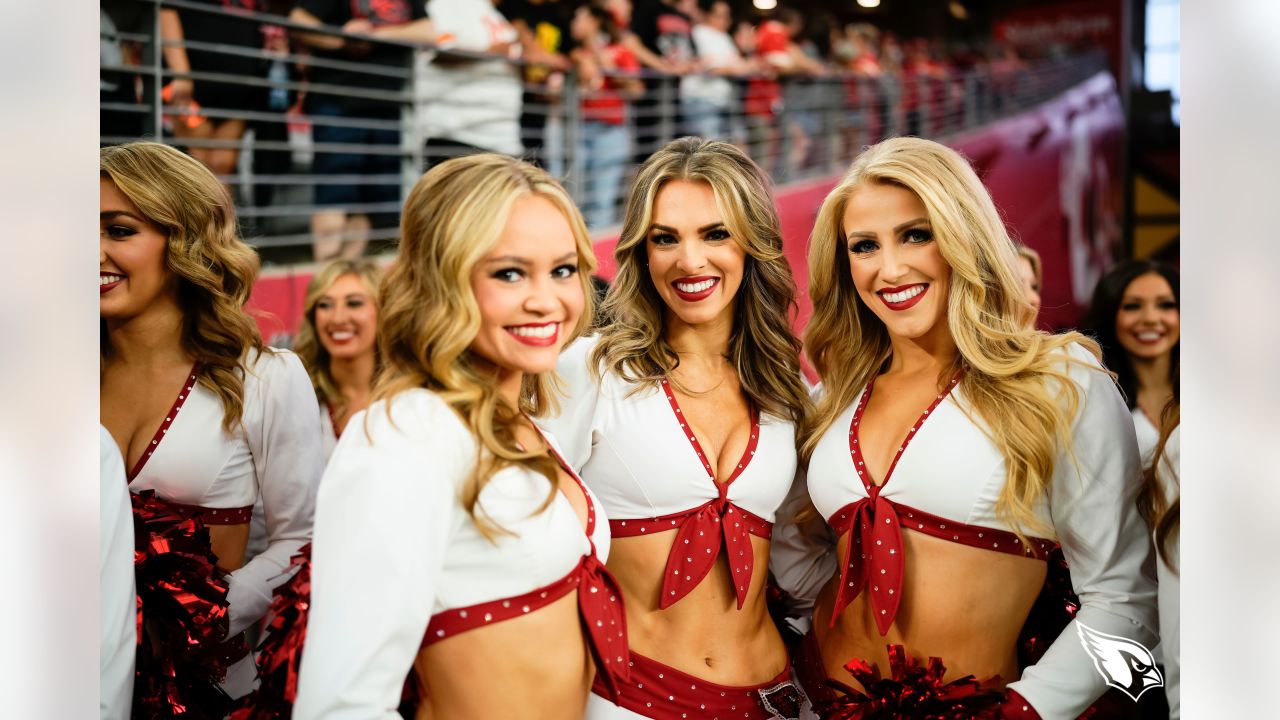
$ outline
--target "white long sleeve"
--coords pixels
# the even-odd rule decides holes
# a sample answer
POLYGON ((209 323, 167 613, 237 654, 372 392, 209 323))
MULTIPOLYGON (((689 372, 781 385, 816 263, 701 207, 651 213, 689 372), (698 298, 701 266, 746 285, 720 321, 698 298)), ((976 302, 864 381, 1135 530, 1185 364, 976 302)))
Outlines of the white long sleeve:
POLYGON ((556 368, 564 391, 557 396, 560 412, 537 419, 537 424, 555 436, 562 451, 562 456, 579 474, 592 453, 595 415, 602 390, 601 384, 590 371, 591 355, 598 340, 597 335, 578 339, 562 353, 556 368))
POLYGON ((838 559, 836 553, 836 540, 830 527, 823 518, 815 516, 812 528, 802 526, 796 522, 796 515, 811 505, 806 472, 800 469, 786 498, 778 510, 773 529, 770 550, 770 571, 779 586, 793 600, 789 610, 800 616, 811 616, 818 595, 823 587, 838 572, 838 559))
POLYGON ((137 641, 134 562, 134 538, 132 514, 123 459, 110 433, 100 425, 100 475, 101 483, 100 510, 100 715, 103 720, 124 720, 130 716, 137 641))
POLYGON ((269 351, 258 357, 245 381, 245 404, 254 403, 261 408, 261 416, 250 419, 246 410, 246 432, 266 521, 267 548, 229 576, 229 636, 237 634, 262 617, 270 605, 275 587, 287 580, 291 557, 311 539, 316 490, 323 467, 320 430, 314 391, 299 358, 291 352, 269 351))
POLYGON ((387 402, 379 402, 351 419, 324 475, 318 500, 313 548, 312 597, 307 642, 300 671, 299 694, 293 715, 297 720, 396 719, 403 684, 422 643, 437 598, 447 544, 455 525, 465 519, 458 508, 457 486, 474 461, 474 441, 444 402, 425 390, 406 391, 392 399, 390 420, 387 402))
MULTIPOLYGON (((1065 454, 1059 458, 1049 497, 1051 518, 1069 564, 1073 587, 1082 602, 1079 612, 1038 663, 1026 669, 1021 679, 1008 685, 1028 700, 1045 720, 1074 719, 1105 691, 1106 684, 1083 645, 1075 625, 1082 624, 1096 631, 1127 638, 1153 648, 1157 637, 1155 565, 1149 533, 1133 502, 1142 478, 1132 418, 1112 380, 1101 371, 1073 366, 1070 373, 1084 391, 1072 434, 1074 461, 1065 454)), ((1071 354, 1096 366, 1096 362, 1083 349, 1073 345, 1071 354)))

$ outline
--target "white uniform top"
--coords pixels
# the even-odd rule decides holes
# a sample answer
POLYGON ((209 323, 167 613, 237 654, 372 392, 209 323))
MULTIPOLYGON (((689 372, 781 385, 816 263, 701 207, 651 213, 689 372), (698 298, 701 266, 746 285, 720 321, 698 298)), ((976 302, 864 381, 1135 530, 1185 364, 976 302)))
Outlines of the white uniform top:
POLYGON ((321 432, 321 448, 322 456, 325 462, 330 458, 336 446, 338 438, 329 406, 325 401, 319 401, 319 416, 321 432))
MULTIPOLYGON (((1087 351, 1073 344, 1070 354, 1088 365, 1071 364, 1068 371, 1081 390, 1081 404, 1072 427, 1072 453, 1060 453, 1049 493, 1035 507, 1036 516, 1053 529, 1070 567, 1073 588, 1082 601, 1080 611, 1036 665, 1026 668, 1021 679, 1009 684, 1045 718, 1077 718, 1107 687, 1081 643, 1074 624, 1082 623, 1095 630, 1129 638, 1150 647, 1155 643, 1156 612, 1153 556, 1148 530, 1132 501, 1141 478, 1132 422, 1116 386, 1087 351)), ((881 498, 966 525, 1005 531, 1013 530, 996 515, 995 506, 1005 482, 1005 460, 968 407, 960 384, 930 413, 899 458, 881 498)), ((818 442, 809 465, 807 484, 813 503, 825 519, 868 494, 853 469, 849 446, 850 424, 861 393, 818 442)), ((774 534, 774 574, 787 592, 812 598, 837 566, 833 558, 816 559, 818 549, 804 548, 798 532, 774 534)), ((905 517, 902 527, 915 529, 905 517)))
POLYGON ((323 468, 314 392, 300 360, 291 351, 271 350, 250 361, 245 376, 241 423, 229 434, 222 429, 223 407, 219 397, 201 385, 194 385, 146 464, 128 487, 135 492, 152 488, 161 499, 187 505, 228 509, 252 506, 261 495, 266 517, 268 547, 229 576, 229 635, 238 633, 263 616, 271 603, 274 587, 286 580, 291 557, 311 538, 316 486, 323 468))
MULTIPOLYGON (((609 371, 597 382, 589 371, 590 356, 598 338, 581 338, 563 353, 557 369, 568 388, 559 414, 538 421, 541 426, 553 432, 565 447, 565 458, 592 488, 613 520, 651 518, 689 511, 718 497, 718 491, 661 388, 645 388, 631 394, 636 388, 609 371)), ((758 443, 749 462, 726 490, 729 502, 771 523, 793 480, 797 463, 792 422, 761 415, 758 443)))
POLYGON ((1160 430, 1146 415, 1139 407, 1134 407, 1131 412, 1135 429, 1137 443, 1143 468, 1149 466, 1151 460, 1160 435, 1160 430))
POLYGON ((104 720, 124 720, 130 717, 137 640, 134 561, 134 537, 131 504, 129 500, 123 459, 110 433, 100 425, 100 475, 101 481, 100 560, 100 717, 104 720))
POLYGON ((591 542, 569 500, 559 491, 545 511, 537 512, 551 489, 545 476, 516 466, 494 474, 481 492, 475 513, 514 533, 485 538, 460 503, 460 491, 476 464, 476 442, 467 427, 440 397, 426 389, 413 389, 374 403, 351 418, 325 472, 318 500, 307 646, 301 666, 295 718, 396 719, 403 683, 419 651, 431 617, 440 612, 522 595, 566 577, 595 546, 601 563, 607 558, 609 535, 607 520, 598 513, 591 542))
MULTIPOLYGON (((1158 657, 1162 657, 1165 671, 1165 690, 1170 710, 1170 720, 1177 720, 1180 716, 1180 575, 1164 561, 1157 562, 1159 620, 1160 626, 1160 643, 1158 657)), ((1157 467, 1157 477, 1161 484, 1167 502, 1173 502, 1179 495, 1180 426, 1172 431, 1164 449, 1161 463, 1157 467)), ((1171 547, 1173 565, 1178 567, 1180 559, 1180 543, 1176 538, 1171 547)))

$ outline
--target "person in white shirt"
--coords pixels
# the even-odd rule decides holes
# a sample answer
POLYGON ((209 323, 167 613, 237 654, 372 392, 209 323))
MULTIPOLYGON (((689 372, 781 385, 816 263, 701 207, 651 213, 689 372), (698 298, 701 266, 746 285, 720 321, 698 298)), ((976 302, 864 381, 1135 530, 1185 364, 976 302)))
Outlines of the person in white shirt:
POLYGON ((619 271, 603 305, 607 323, 598 335, 573 345, 559 364, 567 389, 562 412, 541 422, 563 442, 567 456, 608 510, 614 541, 610 560, 624 591, 630 636, 631 680, 615 698, 598 682, 586 713, 591 720, 690 717, 771 718, 773 710, 800 709, 806 704, 791 677, 789 656, 766 604, 770 538, 777 509, 791 488, 796 466, 795 426, 804 416, 809 400, 800 375, 799 343, 788 321, 796 290, 783 250, 776 212, 765 173, 735 145, 688 136, 665 145, 641 167, 631 193, 616 257, 619 271))
POLYGON ((135 591, 133 566, 134 554, 134 538, 131 505, 122 457, 108 430, 100 425, 100 478, 101 482, 100 547, 100 717, 104 720, 124 720, 129 718, 132 698, 135 653, 137 644, 135 591))
POLYGON ((1096 286, 1090 307, 1080 324, 1102 345, 1104 364, 1114 372, 1131 411, 1144 466, 1149 465, 1159 436, 1160 414, 1174 394, 1174 374, 1180 351, 1180 309, 1179 276, 1175 269, 1159 260, 1134 260, 1121 262, 1104 274, 1096 286))
POLYGON ((1180 719, 1180 408, 1176 379, 1174 397, 1162 414, 1162 431, 1153 451, 1152 458, 1144 473, 1143 487, 1138 496, 1138 508, 1151 528, 1158 557, 1157 567, 1160 644, 1154 651, 1164 670, 1164 689, 1172 720, 1180 719))
POLYGON ((592 250, 583 221, 568 195, 545 171, 510 157, 486 153, 446 161, 426 172, 405 201, 399 256, 386 278, 380 311, 384 369, 369 408, 355 416, 340 440, 321 483, 313 548, 311 604, 293 717, 299 720, 326 718, 396 718, 405 688, 421 703, 416 717, 556 719, 582 716, 594 672, 614 688, 628 677, 622 594, 604 566, 609 544, 609 526, 595 498, 560 457, 553 438, 541 434, 529 419, 552 407, 552 376, 561 348, 590 325, 592 250))
POLYGON ((991 690, 954 707, 976 716, 983 700, 1007 718, 1075 718, 1108 687, 1076 630, 1084 628, 1151 647, 1156 638, 1155 571, 1147 528, 1132 501, 1141 480, 1135 439, 1121 395, 1097 359, 1098 346, 1078 333, 1051 335, 1026 328, 1029 306, 1017 275, 1015 247, 975 170, 957 152, 933 141, 905 137, 884 141, 865 150, 821 206, 809 250, 810 295, 814 309, 804 343, 824 384, 800 450, 808 465, 803 489, 838 541, 806 556, 801 533, 783 533, 775 542, 775 574, 786 592, 818 599, 801 674, 824 712, 862 702, 856 694, 836 694, 821 681, 832 677, 887 704, 886 712, 898 707, 870 675, 894 676, 907 664, 940 657, 947 682, 971 675, 991 690), (1064 552, 1081 605, 1074 619, 1035 664, 1020 668, 1017 637, 1046 579, 1046 557, 1058 543, 1064 552))
POLYGON ((486 151, 518 156, 523 152, 520 130, 522 95, 520 68, 510 61, 518 57, 520 48, 516 31, 490 0, 430 0, 425 6, 436 33, 435 44, 438 50, 419 54, 416 61, 415 111, 420 135, 425 142, 426 168, 452 157, 486 151), (448 54, 448 49, 491 55, 488 59, 448 54))
POLYGON ((257 257, 239 237, 233 208, 223 186, 207 168, 169 145, 140 142, 100 150, 100 208, 101 420, 124 453, 135 514, 151 536, 135 566, 143 619, 133 713, 146 716, 165 715, 186 704, 215 715, 227 700, 248 693, 256 674, 242 632, 263 616, 295 552, 310 539, 315 489, 322 467, 314 395, 298 357, 265 346, 253 320, 243 311, 257 271, 257 257), (265 513, 268 546, 253 558, 246 553, 252 507, 261 498, 265 513))
POLYGON ((682 107, 690 133, 710 139, 728 139, 730 113, 737 96, 731 77, 745 75, 753 70, 753 64, 744 59, 729 34, 733 19, 730 4, 724 0, 715 0, 705 13, 704 21, 693 26, 692 35, 696 55, 701 65, 701 72, 685 76, 681 81, 680 95, 682 107))

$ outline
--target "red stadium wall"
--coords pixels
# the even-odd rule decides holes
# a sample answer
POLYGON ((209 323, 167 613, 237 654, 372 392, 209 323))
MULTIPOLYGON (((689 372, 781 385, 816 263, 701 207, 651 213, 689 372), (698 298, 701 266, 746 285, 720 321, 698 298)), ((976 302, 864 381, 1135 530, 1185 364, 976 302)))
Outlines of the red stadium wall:
MULTIPOLYGON (((1071 326, 1086 306, 1094 284, 1120 250, 1123 196, 1121 159, 1124 139, 1124 116, 1111 74, 1101 73, 1044 105, 946 141, 969 157, 1004 215, 1013 235, 1040 253, 1044 267, 1041 322, 1047 329, 1071 326)), ((802 291, 797 328, 803 328, 808 318, 806 246, 820 204, 839 177, 833 177, 787 185, 776 192, 786 251, 802 291)), ((305 267, 265 271, 255 287, 251 303, 265 337, 275 344, 286 344, 300 321, 305 288, 313 268, 305 267)), ((600 275, 611 280, 615 270, 612 254, 616 236, 595 241, 600 275)))

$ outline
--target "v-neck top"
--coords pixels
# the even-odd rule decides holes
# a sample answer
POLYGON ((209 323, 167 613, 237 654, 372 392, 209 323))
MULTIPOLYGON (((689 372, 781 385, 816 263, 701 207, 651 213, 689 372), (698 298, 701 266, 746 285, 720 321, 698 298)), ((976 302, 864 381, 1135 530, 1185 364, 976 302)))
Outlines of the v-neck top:
POLYGON ((267 548, 230 574, 228 598, 232 636, 263 616, 271 601, 273 588, 284 580, 291 558, 311 537, 316 490, 323 467, 314 391, 299 358, 290 351, 271 349, 261 353, 251 352, 243 377, 243 412, 230 433, 222 428, 223 406, 217 395, 196 381, 196 369, 188 376, 150 444, 129 472, 129 489, 134 493, 153 489, 160 500, 197 512, 206 525, 248 523, 254 503, 260 500, 265 508, 267 548))
MULTIPOLYGON (((965 397, 963 381, 942 396, 913 429, 885 481, 878 488, 858 475, 860 455, 851 449, 868 389, 864 388, 817 442, 807 471, 807 488, 813 504, 837 534, 851 533, 851 550, 841 564, 813 559, 833 552, 831 547, 804 547, 801 534, 789 532, 775 543, 774 560, 785 559, 775 572, 786 591, 815 592, 812 568, 822 567, 842 578, 838 600, 846 603, 861 592, 869 592, 880 632, 886 632, 900 601, 902 568, 912 560, 901 553, 901 530, 910 530, 996 552, 1027 553, 995 510, 1007 474, 1004 459, 965 397), (897 573, 897 583, 878 582, 897 573)), ((1059 452, 1049 490, 1033 507, 1034 515, 1054 531, 1051 538, 1029 538, 1036 544, 1059 541, 1070 566, 1073 588, 1082 600, 1074 623, 1150 645, 1155 641, 1154 568, 1148 531, 1131 500, 1140 483, 1140 467, 1132 420, 1116 386, 1089 352, 1072 344, 1064 368, 1080 392, 1080 403, 1071 428, 1071 448, 1059 452)), ((1010 684, 1045 717, 1077 717, 1106 687, 1079 640, 1075 627, 1068 626, 1039 663, 1026 669, 1021 680, 1010 684)))
MULTIPOLYGON (((547 477, 519 466, 508 467, 492 475, 480 494, 474 513, 502 529, 487 538, 462 506, 460 492, 475 467, 477 442, 462 421, 439 396, 425 389, 407 390, 353 415, 339 440, 323 478, 317 504, 310 617, 297 706, 298 717, 322 716, 338 707, 358 717, 394 718, 403 683, 421 647, 534 611, 576 589, 592 653, 602 674, 625 677, 625 622, 621 594, 603 566, 609 549, 609 526, 599 500, 574 474, 587 502, 587 531, 569 499, 557 488, 549 505, 541 508, 550 490, 547 477)), ((543 436, 555 453, 561 452, 553 436, 543 436)))
POLYGON ((718 478, 687 422, 668 383, 662 382, 656 387, 638 387, 607 371, 598 380, 589 368, 598 337, 580 339, 563 353, 557 369, 566 386, 559 413, 538 421, 561 441, 567 461, 576 468, 607 510, 615 538, 676 530, 676 539, 668 559, 659 604, 663 609, 685 597, 707 574, 722 552, 726 553, 739 608, 743 606, 755 567, 749 536, 770 537, 777 510, 792 483, 796 468, 795 429, 791 421, 754 413, 747 447, 727 478, 718 478))

